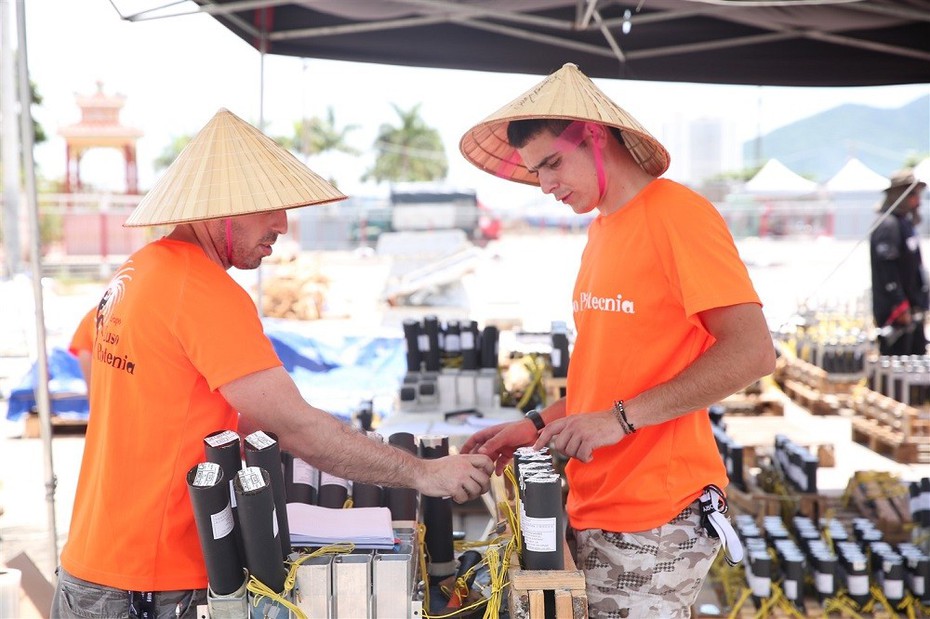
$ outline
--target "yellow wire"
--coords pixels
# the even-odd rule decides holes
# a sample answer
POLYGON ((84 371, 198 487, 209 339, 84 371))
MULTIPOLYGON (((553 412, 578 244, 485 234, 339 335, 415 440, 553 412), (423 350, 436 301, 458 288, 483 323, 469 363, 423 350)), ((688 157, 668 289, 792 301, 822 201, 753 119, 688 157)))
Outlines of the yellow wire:
POLYGON ((743 606, 748 599, 752 592, 750 588, 745 588, 737 601, 732 608, 728 619, 737 619, 738 616, 743 606))
POLYGON ((266 597, 279 605, 287 608, 295 615, 297 619, 308 619, 302 610, 283 596, 272 590, 266 585, 257 579, 254 575, 250 575, 247 586, 247 590, 252 593, 252 605, 257 608, 261 600, 266 597))

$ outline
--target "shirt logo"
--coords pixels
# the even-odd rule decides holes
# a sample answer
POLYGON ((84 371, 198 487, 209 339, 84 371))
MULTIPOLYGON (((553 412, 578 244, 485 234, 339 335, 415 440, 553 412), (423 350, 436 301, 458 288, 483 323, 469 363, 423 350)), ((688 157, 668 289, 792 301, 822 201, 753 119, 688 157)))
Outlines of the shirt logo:
POLYGON ((615 297, 598 297, 589 292, 582 292, 577 299, 573 299, 573 312, 590 311, 617 312, 628 314, 635 314, 635 302, 631 299, 624 299, 622 294, 618 293, 615 297))

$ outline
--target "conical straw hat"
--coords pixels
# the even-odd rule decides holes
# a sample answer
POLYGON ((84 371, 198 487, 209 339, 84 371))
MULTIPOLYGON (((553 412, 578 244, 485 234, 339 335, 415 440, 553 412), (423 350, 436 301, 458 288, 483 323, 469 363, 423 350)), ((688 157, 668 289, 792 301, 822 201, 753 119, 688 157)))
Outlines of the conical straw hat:
POLYGON ((210 121, 191 141, 128 217, 125 226, 149 226, 215 219, 338 201, 347 197, 308 168, 284 148, 226 109, 220 109, 210 121))
POLYGON ((670 158, 668 152, 638 121, 608 98, 575 64, 566 63, 562 68, 549 76, 537 85, 469 130, 460 140, 460 151, 466 159, 481 169, 502 178, 532 185, 540 185, 536 175, 529 173, 516 151, 507 141, 507 127, 510 121, 522 119, 563 119, 595 122, 620 129, 627 148, 640 166, 650 175, 658 177, 668 169, 670 158))

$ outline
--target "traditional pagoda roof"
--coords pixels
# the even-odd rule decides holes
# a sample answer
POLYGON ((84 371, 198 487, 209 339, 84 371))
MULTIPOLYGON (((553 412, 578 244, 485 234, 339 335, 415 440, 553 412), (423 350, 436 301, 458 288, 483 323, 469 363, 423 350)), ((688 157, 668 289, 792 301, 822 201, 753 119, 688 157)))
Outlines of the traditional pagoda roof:
POLYGON ((119 117, 120 111, 125 104, 126 97, 121 94, 106 94, 103 89, 103 83, 98 81, 96 92, 90 95, 75 94, 77 103, 81 110, 81 120, 77 123, 61 127, 58 132, 62 136, 71 144, 77 146, 121 146, 135 141, 145 133, 140 129, 122 125, 119 117))

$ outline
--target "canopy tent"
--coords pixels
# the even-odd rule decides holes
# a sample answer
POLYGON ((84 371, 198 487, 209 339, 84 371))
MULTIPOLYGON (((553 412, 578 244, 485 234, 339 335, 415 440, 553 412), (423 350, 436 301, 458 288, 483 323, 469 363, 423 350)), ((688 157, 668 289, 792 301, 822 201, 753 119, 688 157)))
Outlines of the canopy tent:
POLYGON ((817 191, 818 185, 813 181, 806 179, 792 171, 776 159, 770 159, 744 186, 744 193, 769 197, 795 197, 813 194, 817 191))
POLYGON ((841 193, 862 192, 879 193, 889 185, 889 180, 873 170, 856 158, 850 158, 823 186, 830 193, 841 193))
MULTIPOLYGON (((340 0, 193 0, 199 11, 211 13, 217 20, 262 53, 363 62, 548 75, 570 59, 592 77, 759 85, 840 86, 930 83, 930 6, 923 0, 639 0, 604 3, 592 0, 471 0, 467 3, 442 0, 375 0, 359 2, 340 0)), ((38 408, 42 422, 51 549, 57 554, 50 414, 39 242, 25 20, 25 0, 16 0, 16 8, 23 163, 30 217, 39 366, 38 408)), ((166 9, 186 10, 186 4, 164 0, 162 6, 123 17, 130 20, 163 17, 166 9)))
MULTIPOLYGON (((266 53, 302 57, 416 66, 548 75, 570 59, 592 77, 736 84, 803 86, 856 86, 930 82, 930 3, 922 0, 624 0, 609 2, 594 0, 468 0, 384 0, 365 2, 338 0, 291 1, 283 0, 194 0, 202 12, 207 12, 249 44, 266 53)), ((160 6, 122 17, 129 20, 142 20, 188 10, 178 3, 160 0, 160 6)))

